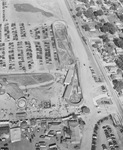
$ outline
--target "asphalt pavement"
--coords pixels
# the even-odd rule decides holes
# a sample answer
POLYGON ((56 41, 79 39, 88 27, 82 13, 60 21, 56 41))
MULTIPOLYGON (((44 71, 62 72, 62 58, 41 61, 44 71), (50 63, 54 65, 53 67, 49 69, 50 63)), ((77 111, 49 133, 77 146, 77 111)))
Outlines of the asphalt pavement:
MULTIPOLYGON (((87 45, 85 44, 83 44, 85 48, 88 55, 88 56, 90 55, 91 62, 92 60, 95 67, 96 68, 98 68, 95 70, 99 70, 98 72, 103 78, 107 84, 110 92, 112 96, 113 103, 115 104, 117 110, 118 116, 119 114, 123 122, 123 110, 121 102, 118 97, 118 96, 114 90, 107 75, 107 74, 100 61, 98 58, 97 54, 93 51, 92 51, 93 49, 90 43, 89 42, 88 37, 87 37, 85 32, 84 31, 81 27, 81 22, 79 18, 77 19, 79 28, 77 28, 77 30, 81 39, 82 35, 83 36, 86 38, 87 45)), ((69 11, 70 9, 70 5, 71 7, 70 3, 66 0, 65 1, 68 8, 69 11)), ((74 16, 76 14, 74 10, 75 9, 72 9, 73 11, 74 16)), ((73 21, 75 20, 72 17, 73 21)))

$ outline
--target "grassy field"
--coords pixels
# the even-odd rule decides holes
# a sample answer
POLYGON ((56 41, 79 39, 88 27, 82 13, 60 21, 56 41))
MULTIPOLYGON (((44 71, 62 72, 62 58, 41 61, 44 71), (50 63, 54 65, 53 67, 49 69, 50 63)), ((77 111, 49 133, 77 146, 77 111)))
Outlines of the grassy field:
POLYGON ((20 85, 24 85, 24 86, 36 84, 40 83, 44 83, 50 81, 54 79, 53 75, 46 73, 41 73, 43 74, 38 74, 30 75, 26 74, 28 75, 1 75, 0 78, 2 80, 6 78, 8 82, 12 82, 17 83, 20 85))

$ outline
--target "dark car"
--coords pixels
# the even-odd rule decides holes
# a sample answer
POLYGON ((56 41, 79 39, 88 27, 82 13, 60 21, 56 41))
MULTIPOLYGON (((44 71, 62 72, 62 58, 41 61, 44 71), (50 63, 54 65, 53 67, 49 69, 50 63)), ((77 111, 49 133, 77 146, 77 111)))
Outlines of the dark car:
POLYGON ((91 150, 96 150, 96 145, 92 145, 91 148, 91 150))
POLYGON ((4 146, 8 146, 8 143, 5 143, 4 146))
POLYGON ((106 126, 101 127, 104 129, 106 129, 106 126))
POLYGON ((115 145, 115 148, 119 148, 119 146, 117 145, 115 145))
POLYGON ((117 141, 113 139, 112 141, 114 145, 117 145, 117 141))
POLYGON ((40 138, 45 138, 45 135, 40 135, 40 138))
POLYGON ((110 149, 111 148, 114 147, 113 144, 114 143, 110 141, 109 144, 110 149))
POLYGON ((103 150, 107 150, 107 146, 104 144, 102 144, 102 146, 103 150))
POLYGON ((39 141, 40 148, 41 147, 46 147, 46 142, 44 141, 39 141))
POLYGON ((96 145, 96 140, 92 140, 92 145, 96 145))
POLYGON ((0 150, 9 150, 9 148, 7 147, 1 147, 1 149, 0 150))

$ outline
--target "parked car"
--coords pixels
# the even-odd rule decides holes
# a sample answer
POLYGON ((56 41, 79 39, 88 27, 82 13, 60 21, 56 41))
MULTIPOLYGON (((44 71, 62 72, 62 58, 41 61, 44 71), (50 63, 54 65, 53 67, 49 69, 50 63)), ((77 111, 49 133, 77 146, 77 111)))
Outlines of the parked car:
POLYGON ((44 141, 39 141, 40 148, 41 147, 46 147, 46 142, 44 141))
POLYGON ((107 146, 104 144, 102 144, 102 146, 103 150, 107 150, 107 146))
POLYGON ((35 147, 38 147, 39 149, 40 146, 38 142, 37 144, 36 142, 35 147))
POLYGON ((7 147, 1 147, 1 149, 0 150, 9 150, 9 148, 7 147))

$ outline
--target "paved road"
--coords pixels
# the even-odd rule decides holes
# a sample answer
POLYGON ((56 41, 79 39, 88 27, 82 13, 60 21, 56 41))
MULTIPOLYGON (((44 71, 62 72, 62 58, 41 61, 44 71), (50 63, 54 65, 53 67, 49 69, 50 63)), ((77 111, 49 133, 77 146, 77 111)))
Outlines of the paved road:
MULTIPOLYGON (((85 33, 84 32, 81 27, 81 21, 79 19, 79 17, 77 20, 79 24, 78 23, 79 27, 79 28, 76 29, 80 32, 78 32, 81 38, 83 36, 85 37, 87 41, 86 41, 87 43, 86 48, 87 46, 86 50, 87 48, 88 53, 90 53, 91 59, 94 63, 97 68, 97 64, 98 66, 98 67, 101 73, 109 88, 110 92, 111 93, 113 102, 116 106, 117 111, 120 116, 122 119, 123 121, 123 111, 122 107, 121 102, 118 97, 111 84, 106 72, 101 63, 97 55, 94 51, 92 53, 92 47, 88 40, 88 38, 87 38, 85 33)), ((70 6, 67 0, 65 0, 68 8, 68 10, 70 10, 70 6)), ((74 9, 73 10, 74 12, 74 9)), ((85 44, 84 45, 85 47, 85 44)))
POLYGON ((88 42, 88 38, 86 36, 85 32, 82 28, 81 25, 82 27, 82 21, 78 18, 80 17, 76 17, 76 21, 74 19, 72 16, 73 15, 77 14, 76 13, 71 3, 69 2, 71 1, 65 0, 66 4, 66 5, 68 8, 69 11, 70 9, 71 7, 72 9, 73 10, 68 12, 70 12, 71 16, 72 19, 75 25, 79 35, 82 43, 84 47, 84 49, 85 49, 89 59, 90 63, 94 69, 97 75, 97 76, 102 78, 102 75, 100 71, 97 63, 95 59, 94 58, 93 54, 88 46, 87 42, 83 40, 82 36, 83 37, 85 37, 85 38, 88 42), (78 22, 78 24, 75 23, 76 22, 78 22))
MULTIPOLYGON (((95 83, 89 68, 90 64, 90 61, 87 54, 87 51, 84 44, 83 45, 82 40, 76 29, 76 27, 71 17, 67 7, 66 6, 65 0, 58 0, 61 10, 63 10, 62 12, 63 16, 63 20, 65 20, 68 25, 68 32, 72 38, 73 45, 72 45, 75 55, 79 58, 80 64, 80 68, 79 68, 81 79, 81 83, 83 94, 84 100, 83 105, 87 105, 90 109, 91 113, 87 115, 82 115, 82 118, 85 120, 86 124, 85 129, 83 135, 82 145, 81 146, 82 150, 90 150, 91 148, 91 139, 93 128, 96 122, 101 118, 107 115, 108 115, 108 113, 105 109, 101 111, 103 112, 99 114, 98 115, 97 109, 94 105, 93 102, 92 97, 93 99, 93 91, 94 87, 96 87, 98 83, 95 83)), ((95 63, 97 62, 94 59, 95 63)), ((90 58, 91 60, 91 57, 90 58)), ((99 71, 99 68, 98 69, 99 71)))

